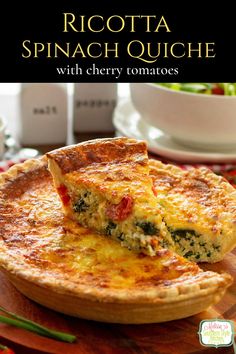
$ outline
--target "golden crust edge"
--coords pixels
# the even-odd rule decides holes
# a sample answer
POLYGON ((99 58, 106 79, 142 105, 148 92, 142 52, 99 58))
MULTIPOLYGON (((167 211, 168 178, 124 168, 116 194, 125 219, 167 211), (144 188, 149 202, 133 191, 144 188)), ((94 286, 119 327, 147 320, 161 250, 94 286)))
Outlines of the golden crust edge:
POLYGON ((201 167, 197 168, 193 167, 187 170, 183 170, 183 169, 177 166, 170 164, 165 164, 160 161, 153 159, 149 159, 149 163, 150 169, 160 168, 164 170, 173 172, 179 176, 184 176, 187 172, 189 175, 194 177, 194 173, 197 171, 201 172, 205 175, 209 175, 211 176, 211 180, 214 180, 214 182, 217 182, 223 185, 224 188, 226 188, 227 192, 232 193, 234 198, 236 199, 236 191, 234 187, 222 176, 217 175, 212 171, 206 167, 201 167))
POLYGON ((53 279, 48 280, 41 275, 39 269, 31 266, 30 269, 26 269, 24 264, 20 267, 18 263, 9 262, 8 256, 4 256, 0 254, 0 268, 8 273, 26 281, 29 281, 42 287, 50 289, 61 294, 68 294, 81 298, 85 298, 94 301, 114 302, 135 303, 149 302, 152 303, 161 302, 163 303, 183 301, 190 298, 199 298, 199 296, 205 296, 208 294, 216 294, 220 291, 224 293, 227 288, 231 285, 233 280, 232 276, 227 273, 223 273, 221 274, 209 271, 201 271, 194 276, 184 276, 180 283, 173 282, 171 285, 165 286, 154 287, 150 289, 132 289, 112 290, 108 288, 101 289, 90 288, 86 285, 76 284, 67 280, 53 279))
POLYGON ((20 174, 28 172, 40 168, 47 167, 47 160, 45 155, 43 155, 43 156, 37 159, 30 159, 18 164, 16 164, 11 167, 6 171, 1 173, 0 176, 0 189, 5 185, 16 179, 20 174))
POLYGON ((148 165, 147 146, 146 141, 123 137, 116 138, 111 138, 95 139, 64 147, 50 151, 46 155, 49 161, 53 160, 55 165, 56 163, 60 169, 62 175, 64 174, 72 172, 88 166, 94 163, 105 163, 129 161, 135 157, 137 158, 132 161, 137 163, 137 161, 142 162, 139 155, 142 154, 143 162, 146 161, 148 165), (122 152, 122 148, 125 149, 125 158, 122 152), (86 151, 87 146, 91 148, 89 151, 86 151), (98 147, 101 151, 97 150, 98 147))
POLYGON ((10 279, 17 289, 21 291, 25 295, 35 301, 47 307, 66 314, 92 320, 115 323, 137 324, 142 323, 152 323, 163 322, 182 318, 194 315, 206 309, 210 306, 218 302, 224 293, 224 289, 220 289, 217 293, 211 294, 206 294, 197 298, 189 298, 184 301, 175 302, 173 303, 154 302, 138 303, 110 302, 93 301, 76 297, 72 295, 55 293, 51 293, 49 289, 43 288, 29 282, 21 281, 21 279, 10 276, 10 279))

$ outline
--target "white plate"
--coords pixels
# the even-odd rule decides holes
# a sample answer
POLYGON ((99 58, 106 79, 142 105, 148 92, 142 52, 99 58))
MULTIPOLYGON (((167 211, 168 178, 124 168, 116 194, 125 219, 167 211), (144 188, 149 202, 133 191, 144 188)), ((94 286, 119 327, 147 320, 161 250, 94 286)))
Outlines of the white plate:
POLYGON ((119 134, 133 138, 146 140, 148 145, 148 150, 151 152, 177 161, 194 163, 195 162, 221 162, 223 163, 236 161, 236 150, 233 150, 221 152, 212 152, 201 150, 199 150, 178 144, 160 130, 150 125, 144 121, 129 100, 122 100, 114 111, 113 119, 113 123, 119 134))

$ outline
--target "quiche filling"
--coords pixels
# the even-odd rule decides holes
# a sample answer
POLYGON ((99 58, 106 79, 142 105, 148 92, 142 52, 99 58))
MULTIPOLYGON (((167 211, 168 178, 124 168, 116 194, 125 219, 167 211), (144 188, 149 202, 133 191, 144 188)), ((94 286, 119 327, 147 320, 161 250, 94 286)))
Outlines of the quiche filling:
POLYGON ((170 229, 171 236, 175 244, 175 249, 177 253, 193 261, 198 262, 203 259, 207 260, 213 259, 218 257, 221 251, 221 245, 213 241, 208 241, 206 235, 199 234, 193 230, 189 229, 180 229, 172 230, 170 229))
MULTIPOLYGON (((63 190, 67 190, 67 194, 60 194, 64 205, 72 219, 76 220, 81 225, 87 227, 118 241, 124 246, 135 251, 145 253, 153 256, 160 247, 170 248, 173 247, 173 242, 160 214, 158 212, 158 208, 154 208, 148 211, 148 203, 141 203, 136 200, 130 195, 123 196, 120 201, 116 204, 112 201, 106 198, 101 194, 87 188, 80 188, 76 185, 69 184, 58 187, 58 191, 63 190)), ((152 197, 156 205, 154 197, 152 197)))

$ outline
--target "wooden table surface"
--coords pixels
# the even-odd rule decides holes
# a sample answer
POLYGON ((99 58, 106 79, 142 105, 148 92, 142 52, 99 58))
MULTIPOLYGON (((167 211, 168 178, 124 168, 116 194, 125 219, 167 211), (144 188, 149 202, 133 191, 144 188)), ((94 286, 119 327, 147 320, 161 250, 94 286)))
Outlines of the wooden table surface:
MULTIPOLYGON (((76 334, 78 339, 76 344, 68 344, 41 337, 29 332, 6 325, 0 323, 0 343, 8 345, 16 351, 16 354, 58 353, 73 354, 212 354, 233 354, 233 347, 215 349, 201 346, 197 333, 199 328, 199 324, 202 319, 221 318, 236 321, 236 281, 229 289, 220 303, 205 312, 189 318, 161 324, 139 325, 123 325, 99 323, 74 318, 60 314, 45 308, 29 300, 18 292, 5 276, 4 274, 0 273, 0 305, 12 311, 50 327, 60 330, 76 334)), ((213 270, 218 272, 225 271, 231 273, 236 279, 236 252, 232 252, 226 256, 223 261, 212 265, 203 265, 202 268, 213 270)), ((44 153, 56 147, 54 146, 35 146, 44 153)), ((76 141, 86 140, 96 136, 83 134, 76 141)))

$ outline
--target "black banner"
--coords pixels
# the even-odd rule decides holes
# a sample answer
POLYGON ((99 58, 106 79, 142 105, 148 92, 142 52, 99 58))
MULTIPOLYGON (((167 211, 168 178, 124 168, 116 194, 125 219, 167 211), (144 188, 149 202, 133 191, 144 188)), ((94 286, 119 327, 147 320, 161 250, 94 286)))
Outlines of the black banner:
POLYGON ((0 67, 0 82, 7 82, 157 82, 207 82, 236 82, 236 77, 234 53, 234 43, 235 25, 234 12, 229 3, 210 2, 202 1, 179 2, 174 4, 166 1, 146 1, 141 4, 134 1, 121 2, 101 1, 95 3, 83 1, 63 1, 51 2, 43 0, 35 2, 24 1, 17 5, 12 3, 1 4, 0 23, 1 50, 0 67))

